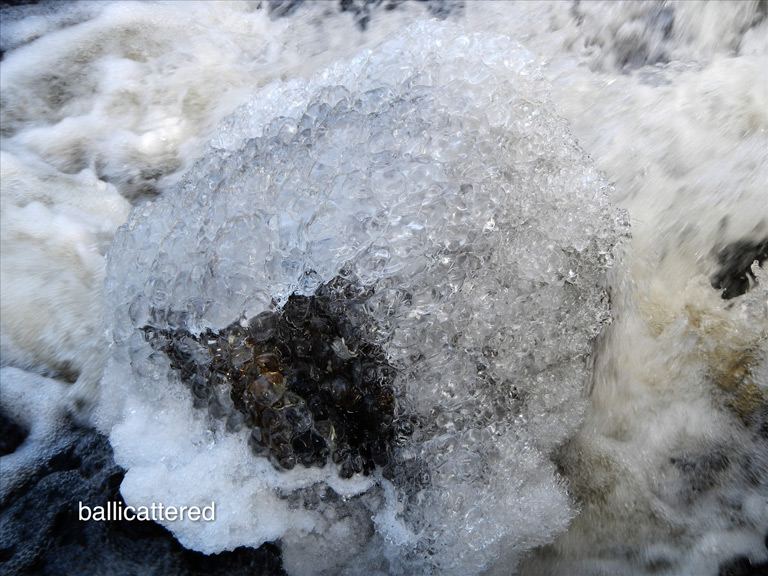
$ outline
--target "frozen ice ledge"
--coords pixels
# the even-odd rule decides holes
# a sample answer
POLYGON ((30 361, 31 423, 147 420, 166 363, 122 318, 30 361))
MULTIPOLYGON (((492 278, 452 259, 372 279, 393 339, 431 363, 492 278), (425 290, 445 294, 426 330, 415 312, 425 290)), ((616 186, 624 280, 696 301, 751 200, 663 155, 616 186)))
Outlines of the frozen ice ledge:
POLYGON ((173 192, 135 209, 109 249, 106 289, 111 356, 104 378, 98 417, 114 448, 116 461, 128 471, 120 489, 128 505, 196 506, 216 502, 215 522, 171 521, 164 523, 186 547, 208 553, 279 540, 286 570, 293 574, 445 574, 508 573, 526 552, 564 532, 576 512, 549 456, 582 420, 592 341, 610 317, 608 300, 599 282, 626 227, 623 216, 607 204, 608 185, 548 102, 548 84, 527 51, 506 37, 466 33, 459 27, 434 21, 409 27, 374 50, 332 66, 311 79, 272 83, 224 121, 205 154, 173 192))

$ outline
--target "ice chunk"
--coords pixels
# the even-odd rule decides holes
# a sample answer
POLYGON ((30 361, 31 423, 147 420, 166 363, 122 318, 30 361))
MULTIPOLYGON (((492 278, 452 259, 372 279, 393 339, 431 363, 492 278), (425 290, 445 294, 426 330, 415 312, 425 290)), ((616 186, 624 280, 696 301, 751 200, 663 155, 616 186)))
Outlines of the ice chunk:
MULTIPOLYGON (((218 504, 215 523, 165 523, 184 545, 208 553, 281 539, 287 569, 295 573, 408 573, 472 574, 510 570, 526 550, 552 540, 576 514, 549 456, 581 421, 591 341, 609 319, 608 304, 598 279, 622 230, 605 197, 608 186, 551 108, 544 79, 525 50, 507 38, 468 33, 448 23, 426 22, 405 29, 377 48, 333 66, 309 80, 270 84, 226 120, 205 155, 172 193, 135 210, 110 247, 106 293, 112 354, 103 383, 100 426, 110 434, 117 462, 128 470, 122 489, 128 503, 218 504), (270 431, 270 419, 227 428, 225 412, 195 408, 215 393, 229 394, 237 407, 240 366, 247 371, 258 354, 277 354, 277 361, 263 360, 253 379, 290 370, 322 380, 335 363, 352 365, 365 346, 381 351, 393 374, 394 417, 408 416, 386 440, 387 462, 372 467, 342 458, 320 466, 275 467, 248 448, 270 431), (297 333, 280 332, 296 303, 311 298, 335 279, 347 290, 364 295, 358 320, 350 323, 362 344, 320 326, 292 322, 308 341, 296 343, 297 333), (274 338, 275 351, 240 341, 238 323, 260 339, 274 338), (207 338, 200 354, 171 352, 207 338), (322 359, 300 360, 314 346, 326 346, 322 359)), ((286 410, 282 389, 267 395, 279 377, 246 383, 260 410, 286 410)), ((339 410, 354 383, 328 383, 329 411, 339 410)), ((334 433, 323 423, 318 432, 334 450, 334 433)))

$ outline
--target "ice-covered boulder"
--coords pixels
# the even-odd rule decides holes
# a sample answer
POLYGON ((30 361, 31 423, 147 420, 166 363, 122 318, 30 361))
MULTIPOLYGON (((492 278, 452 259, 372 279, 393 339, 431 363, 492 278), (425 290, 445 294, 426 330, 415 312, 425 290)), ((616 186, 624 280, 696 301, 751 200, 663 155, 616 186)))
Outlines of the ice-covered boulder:
POLYGON ((165 521, 184 546, 210 553, 280 539, 286 569, 293 574, 344 573, 507 573, 528 550, 565 530, 575 511, 550 459, 551 450, 572 433, 582 418, 591 341, 609 318, 608 302, 599 282, 623 227, 606 200, 607 185, 548 102, 547 85, 529 53, 508 38, 468 33, 452 25, 426 21, 404 30, 374 50, 335 65, 311 79, 272 83, 225 120, 205 155, 173 193, 135 209, 109 249, 106 294, 111 352, 103 383, 99 419, 127 473, 121 489, 128 505, 216 505, 216 521, 165 521))

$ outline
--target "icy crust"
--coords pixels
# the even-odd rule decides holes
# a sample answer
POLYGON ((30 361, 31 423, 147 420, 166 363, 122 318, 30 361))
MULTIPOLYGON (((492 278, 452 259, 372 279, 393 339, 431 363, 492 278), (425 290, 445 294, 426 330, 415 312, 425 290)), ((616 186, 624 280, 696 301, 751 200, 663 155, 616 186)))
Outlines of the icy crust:
POLYGON ((224 122, 205 157, 190 171, 176 191, 135 210, 109 250, 106 288, 112 355, 104 377, 99 419, 114 447, 117 462, 129 470, 121 489, 129 504, 160 502, 179 505, 216 503, 216 522, 166 522, 183 545, 208 553, 280 539, 286 568, 290 573, 410 573, 470 574, 511 570, 526 550, 550 540, 566 528, 575 513, 548 454, 573 431, 582 418, 590 341, 609 318, 608 303, 598 281, 623 226, 606 201, 607 185, 547 102, 547 85, 526 51, 507 38, 467 33, 451 25, 428 21, 406 29, 376 49, 328 69, 311 80, 268 85, 224 122), (284 305, 292 294, 308 296, 336 276, 372 290, 365 304, 370 321, 367 338, 383 349, 396 372, 392 386, 402 409, 417 415, 417 429, 394 448, 399 462, 416 464, 427 473, 416 483, 405 464, 388 479, 378 471, 343 480, 332 466, 280 470, 248 449, 248 430, 232 433, 206 411, 193 408, 193 396, 165 355, 146 342, 142 329, 214 331, 284 305))

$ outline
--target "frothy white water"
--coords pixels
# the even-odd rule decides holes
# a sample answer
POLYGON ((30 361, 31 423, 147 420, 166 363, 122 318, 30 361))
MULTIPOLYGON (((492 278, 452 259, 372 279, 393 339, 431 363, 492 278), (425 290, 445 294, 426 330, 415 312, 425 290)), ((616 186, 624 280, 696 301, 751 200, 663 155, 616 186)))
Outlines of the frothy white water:
POLYGON ((422 7, 408 5, 406 10, 382 14, 374 32, 365 34, 352 22, 352 16, 323 18, 331 8, 318 6, 305 18, 274 20, 255 2, 127 2, 68 2, 61 17, 6 23, 2 48, 20 46, 6 55, 0 74, 4 148, 28 150, 65 173, 73 173, 91 167, 101 179, 114 183, 128 198, 157 194, 198 158, 217 123, 258 88, 276 79, 308 75, 332 60, 377 43, 408 20, 428 14, 422 7))
MULTIPOLYGON (((616 322, 600 343, 586 420, 556 460, 582 510, 566 534, 522 564, 522 572, 641 573, 717 573, 719 564, 739 554, 755 562, 766 560, 765 410, 766 372, 764 288, 726 303, 710 285, 719 251, 733 241, 765 239, 768 209, 766 141, 768 99, 765 13, 759 2, 517 3, 471 2, 450 17, 470 29, 507 34, 533 51, 550 80, 555 110, 569 120, 573 132, 615 186, 614 203, 629 209, 634 235, 610 284, 616 322)), ((289 18, 272 20, 248 3, 103 3, 77 3, 43 17, 3 21, 2 42, 10 50, 1 64, 3 150, 21 159, 36 156, 60 171, 62 193, 49 210, 65 210, 63 198, 86 195, 71 178, 86 168, 130 199, 168 189, 200 154, 216 123, 257 88, 280 78, 306 77, 326 63, 374 45, 405 21, 430 15, 422 5, 375 13, 368 31, 362 33, 350 14, 333 14, 321 3, 301 8, 289 18)), ((3 159, 3 225, 39 230, 3 245, 3 363, 63 375, 62 362, 70 362, 75 373, 94 358, 102 339, 95 329, 98 258, 68 258, 66 267, 45 242, 78 245, 63 231, 43 240, 34 211, 6 210, 6 155, 3 159), (27 300, 21 290, 5 290, 9 277, 22 286, 40 285, 35 270, 67 280, 43 300, 71 329, 53 329, 31 309, 10 322, 7 313, 27 300), (11 277, 4 266, 11 250, 36 256, 20 263, 11 277), (67 337, 74 332, 89 335, 79 342, 67 337)), ((122 218, 115 203, 103 209, 109 225, 66 211, 82 235, 96 237, 94 256, 122 218)), ((29 194, 53 170, 25 160, 29 194)), ((110 197, 109 188, 92 180, 90 198, 110 197)), ((286 554, 287 561, 302 566, 302 555, 286 554)))
POLYGON ((2 192, 0 224, 0 246, 2 250, 0 313, 2 317, 0 332, 2 363, 78 382, 72 392, 74 402, 82 401, 85 412, 93 404, 106 357, 103 334, 102 307, 99 296, 104 280, 104 254, 113 234, 129 213, 130 205, 113 186, 100 180, 88 169, 76 174, 64 174, 35 159, 1 151, 0 156, 0 176, 2 180, 2 192))

